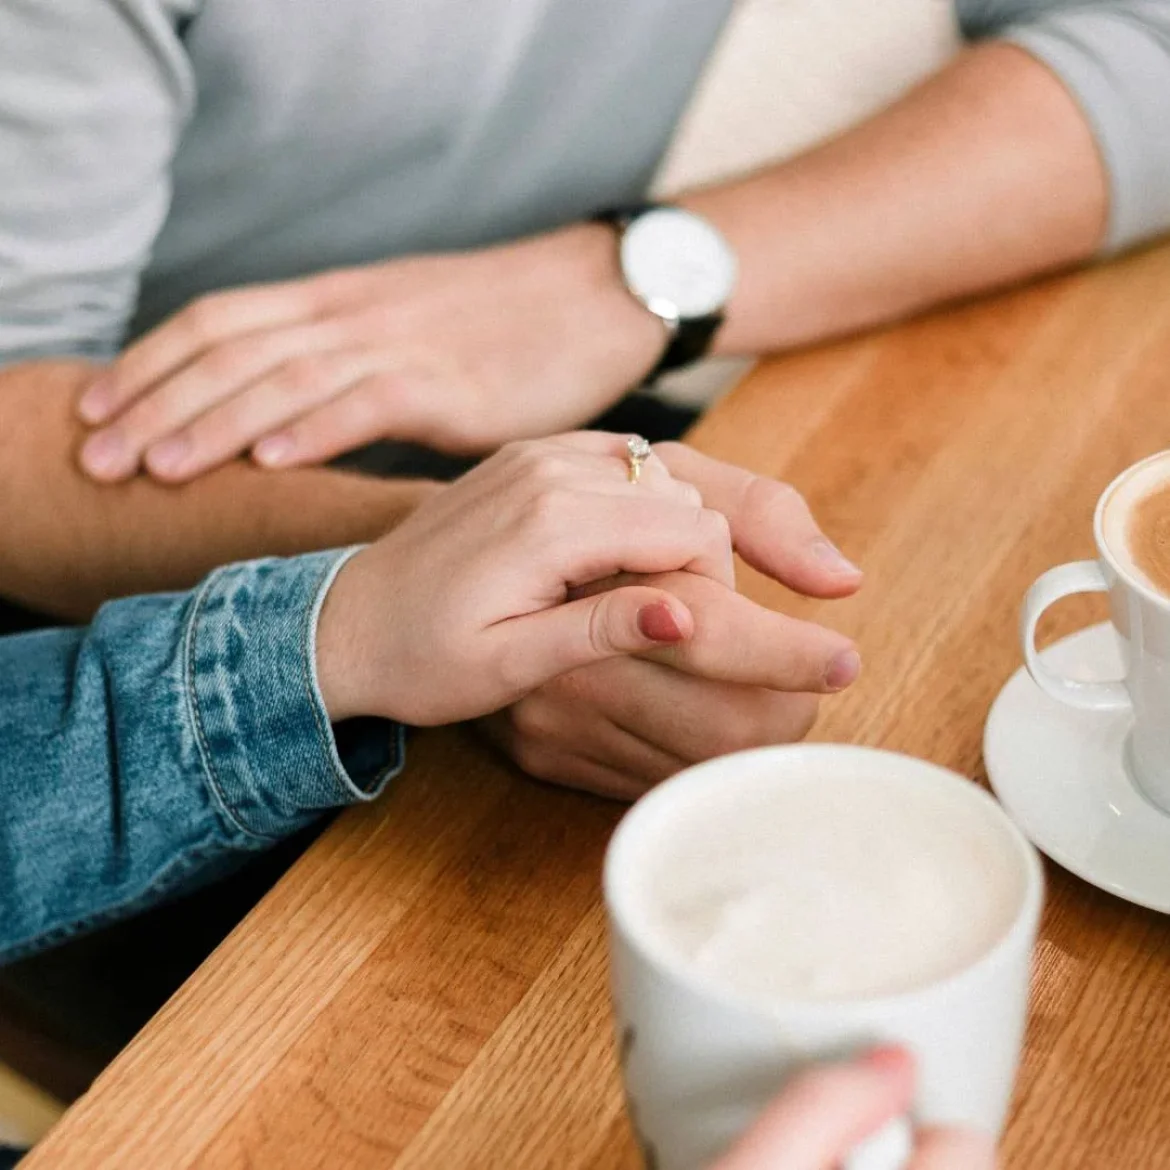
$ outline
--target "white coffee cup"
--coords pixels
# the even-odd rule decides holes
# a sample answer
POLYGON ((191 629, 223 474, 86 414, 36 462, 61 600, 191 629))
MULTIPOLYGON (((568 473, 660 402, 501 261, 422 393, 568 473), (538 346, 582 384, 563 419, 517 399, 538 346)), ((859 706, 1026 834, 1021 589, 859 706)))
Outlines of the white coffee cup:
POLYGON ((1170 812, 1170 601, 1145 582, 1117 546, 1123 538, 1121 532, 1106 534, 1106 512, 1119 493, 1138 489, 1147 477, 1153 486, 1170 473, 1170 452, 1162 452, 1132 466, 1115 478, 1101 495, 1095 510, 1093 530, 1099 559, 1062 564, 1044 573, 1028 591, 1021 611, 1020 634, 1027 669, 1037 685, 1053 698, 1079 709, 1102 711, 1132 710, 1135 719, 1128 743, 1129 767, 1148 798, 1164 810, 1170 812), (1109 596, 1112 622, 1120 642, 1125 674, 1121 680, 1091 681, 1059 676, 1044 664, 1035 645, 1035 629, 1042 614, 1059 599, 1076 593, 1106 592, 1109 596))
MULTIPOLYGON (((610 844, 603 874, 610 928, 612 986, 622 1067, 631 1122, 652 1170, 700 1170, 721 1154, 750 1123, 793 1073, 813 1062, 856 1054, 877 1044, 898 1043, 914 1053, 920 1076, 911 1118, 915 1124, 960 1124, 998 1136, 1005 1121, 1019 1059, 1026 1016, 1031 959, 1044 891, 1039 856, 985 790, 942 768, 901 754, 859 747, 809 744, 759 749, 727 756, 690 768, 642 798, 624 818, 610 844), (702 971, 662 943, 640 906, 656 830, 673 835, 678 824, 702 825, 714 810, 741 807, 765 786, 808 783, 812 777, 825 786, 863 781, 896 800, 922 792, 954 828, 975 830, 1019 876, 1003 933, 969 963, 941 978, 895 993, 862 998, 783 1000, 746 995, 702 971)), ((850 1170, 895 1170, 905 1164, 909 1145, 894 1125, 881 1132, 849 1161, 850 1170)))

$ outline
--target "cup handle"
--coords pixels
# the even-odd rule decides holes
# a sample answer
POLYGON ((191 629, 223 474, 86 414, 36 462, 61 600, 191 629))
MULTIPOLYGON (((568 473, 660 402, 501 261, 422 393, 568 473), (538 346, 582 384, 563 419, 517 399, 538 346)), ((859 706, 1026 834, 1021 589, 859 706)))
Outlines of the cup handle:
POLYGON ((1080 561, 1057 566, 1042 575, 1031 587, 1023 603, 1020 622, 1020 634, 1027 670, 1036 684, 1051 697, 1076 708, 1105 711, 1127 708, 1132 704, 1122 681, 1085 682, 1058 675, 1043 664, 1035 644, 1036 626, 1042 614, 1060 598, 1079 593, 1108 592, 1109 587, 1097 561, 1080 561))

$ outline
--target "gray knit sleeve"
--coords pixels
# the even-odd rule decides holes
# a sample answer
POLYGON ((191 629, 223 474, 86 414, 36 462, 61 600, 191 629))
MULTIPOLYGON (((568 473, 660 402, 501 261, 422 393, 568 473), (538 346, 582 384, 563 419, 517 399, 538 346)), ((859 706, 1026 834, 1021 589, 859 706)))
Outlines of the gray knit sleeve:
POLYGON ((971 38, 997 37, 1019 45, 1050 67, 1061 79, 1081 107, 1095 137, 1109 175, 1111 202, 1105 250, 1116 251, 1170 229, 1170 0, 956 0, 963 34, 971 38))
POLYGON ((198 0, 3 0, 0 4, 0 365, 25 358, 69 355, 107 357, 117 350, 137 298, 139 278, 170 203, 170 164, 181 130, 194 104, 194 79, 177 31, 198 0))

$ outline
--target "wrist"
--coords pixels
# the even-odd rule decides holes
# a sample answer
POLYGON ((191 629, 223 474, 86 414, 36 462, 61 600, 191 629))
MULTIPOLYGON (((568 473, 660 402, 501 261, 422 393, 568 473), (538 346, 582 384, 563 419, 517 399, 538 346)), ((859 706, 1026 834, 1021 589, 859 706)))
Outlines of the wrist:
POLYGON ((372 675, 369 630, 363 616, 365 593, 363 587, 364 561, 369 555, 369 549, 362 549, 347 560, 334 577, 319 611, 315 639, 315 660, 318 688, 329 719, 334 723, 361 716, 380 714, 375 708, 375 691, 368 681, 372 675))
POLYGON ((576 338, 578 352, 588 352, 596 376, 620 394, 637 387, 656 364, 670 339, 663 323, 628 291, 621 274, 617 238, 613 229, 605 224, 583 223, 564 228, 543 239, 550 246, 550 273, 556 281, 557 295, 564 308, 566 333, 576 338))

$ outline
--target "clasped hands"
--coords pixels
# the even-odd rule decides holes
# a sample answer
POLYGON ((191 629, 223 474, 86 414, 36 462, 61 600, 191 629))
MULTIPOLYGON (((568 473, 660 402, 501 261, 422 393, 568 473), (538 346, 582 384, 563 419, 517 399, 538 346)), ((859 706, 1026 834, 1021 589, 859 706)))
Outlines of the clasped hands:
POLYGON ((675 444, 658 445, 635 485, 626 478, 625 436, 580 432, 547 439, 512 443, 426 502, 396 529, 352 558, 340 572, 322 609, 317 644, 319 680, 332 719, 367 714, 428 726, 484 717, 484 726, 528 773, 623 799, 696 760, 739 748, 799 738, 815 718, 817 695, 840 690, 855 679, 861 662, 848 637, 758 606, 734 590, 733 549, 758 570, 809 596, 840 597, 857 589, 861 575, 821 533, 797 491, 675 444))

